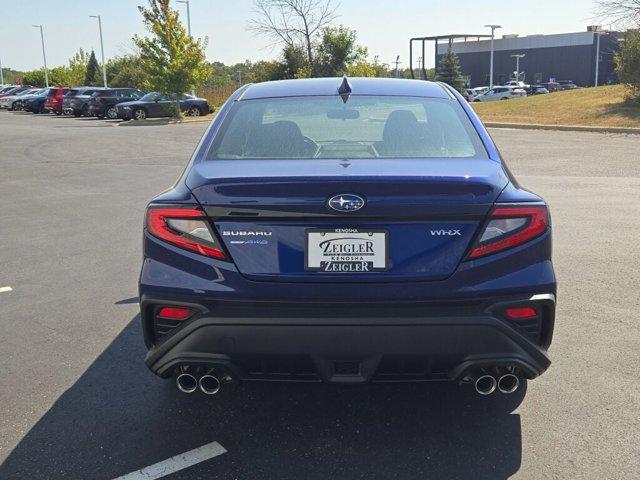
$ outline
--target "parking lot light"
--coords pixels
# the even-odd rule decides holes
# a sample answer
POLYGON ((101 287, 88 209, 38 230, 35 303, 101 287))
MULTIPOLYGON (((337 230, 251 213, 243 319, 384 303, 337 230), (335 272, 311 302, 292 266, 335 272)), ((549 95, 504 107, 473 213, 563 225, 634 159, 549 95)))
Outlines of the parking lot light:
POLYGON ((489 24, 491 25, 485 25, 486 28, 491 28, 491 36, 490 59, 490 75, 489 86, 491 90, 493 88, 494 72, 494 48, 495 30, 503 27, 499 25, 489 24))
MULTIPOLYGON (((187 17, 187 27, 188 35, 192 38, 190 16, 190 7, 189 0, 177 0, 177 3, 182 3, 186 5, 187 17)), ((195 89, 194 91, 192 88, 191 95, 195 97, 195 89)))
POLYGON ((103 38, 101 23, 101 15, 90 15, 91 18, 98 18, 99 33, 101 49, 102 66, 103 80, 104 87, 107 88, 106 66, 105 59, 104 51, 103 38))
POLYGON ((49 86, 48 73, 46 58, 45 46, 43 32, 43 26, 41 25, 31 25, 35 28, 39 28, 40 29, 42 48, 44 65, 45 81, 45 85, 48 89, 49 86))

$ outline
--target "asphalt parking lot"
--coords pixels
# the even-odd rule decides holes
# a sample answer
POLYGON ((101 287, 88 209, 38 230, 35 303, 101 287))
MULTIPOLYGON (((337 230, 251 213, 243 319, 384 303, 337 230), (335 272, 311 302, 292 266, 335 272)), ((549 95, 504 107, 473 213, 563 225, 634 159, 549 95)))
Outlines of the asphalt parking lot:
POLYGON ((555 233, 554 260, 560 286, 551 369, 529 385, 525 397, 480 399, 457 387, 444 385, 359 386, 250 384, 224 390, 219 396, 185 395, 152 375, 143 364, 144 350, 137 313, 137 277, 139 273, 142 217, 146 201, 176 180, 207 124, 126 126, 95 120, 0 112, 0 330, 0 479, 113 479, 215 441, 227 451, 165 478, 276 479, 511 479, 636 479, 640 474, 640 294, 640 136, 561 132, 495 130, 491 132, 520 182, 543 196, 551 204, 555 233))

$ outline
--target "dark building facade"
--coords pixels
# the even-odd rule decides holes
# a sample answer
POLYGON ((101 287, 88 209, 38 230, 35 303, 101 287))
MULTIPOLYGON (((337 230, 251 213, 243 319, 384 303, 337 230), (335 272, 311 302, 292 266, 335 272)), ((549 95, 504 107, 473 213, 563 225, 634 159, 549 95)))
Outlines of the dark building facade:
MULTIPOLYGON (((522 54, 526 55, 520 61, 520 71, 527 83, 537 83, 564 80, 573 80, 578 86, 591 86, 595 85, 597 37, 600 36, 598 85, 617 82, 612 55, 618 50, 620 33, 596 32, 591 30, 584 32, 548 35, 510 36, 494 39, 494 84, 501 85, 514 78, 516 59, 511 55, 522 54)), ((455 42, 451 43, 451 48, 459 56, 462 73, 467 76, 471 87, 489 85, 490 53, 490 40, 455 42)), ((449 44, 442 44, 437 47, 436 61, 439 65, 440 57, 448 51, 449 44)))

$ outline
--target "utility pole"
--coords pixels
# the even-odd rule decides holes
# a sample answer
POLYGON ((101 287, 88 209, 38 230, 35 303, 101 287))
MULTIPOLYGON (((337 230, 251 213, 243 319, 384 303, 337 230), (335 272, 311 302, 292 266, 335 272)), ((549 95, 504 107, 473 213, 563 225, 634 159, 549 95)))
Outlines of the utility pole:
POLYGON ((39 28, 40 29, 42 48, 43 57, 44 65, 45 81, 45 85, 48 89, 49 86, 48 71, 46 59, 45 46, 43 32, 43 26, 41 25, 31 25, 35 28, 39 28))
POLYGON ((101 15, 90 15, 91 18, 97 18, 98 20, 99 31, 101 50, 102 63, 103 79, 104 88, 107 88, 107 84, 106 67, 104 51, 103 38, 101 23, 101 15))
POLYGON ((527 55, 525 54, 514 54, 516 55, 511 55, 512 58, 516 58, 516 81, 520 81, 520 59, 525 57, 527 55))
MULTIPOLYGON (((187 27, 188 35, 192 38, 191 28, 190 13, 190 7, 189 0, 177 0, 178 3, 182 3, 186 5, 187 17, 187 27)), ((193 88, 191 91, 191 95, 195 97, 195 91, 193 88)))
POLYGON ((4 79, 2 65, 1 58, 0 60, 0 85, 4 85, 4 79))
POLYGON ((486 28, 491 28, 491 41, 490 64, 490 84, 489 86, 491 90, 493 88, 494 72, 494 48, 495 30, 503 27, 499 25, 489 24, 491 25, 485 25, 486 28))
POLYGON ((394 63, 395 63, 395 77, 398 78, 399 78, 399 64, 401 63, 400 60, 400 55, 398 55, 394 63))
POLYGON ((597 38, 596 45, 595 71, 595 76, 594 85, 596 88, 599 84, 599 74, 600 54, 601 32, 596 30, 595 34, 597 38))

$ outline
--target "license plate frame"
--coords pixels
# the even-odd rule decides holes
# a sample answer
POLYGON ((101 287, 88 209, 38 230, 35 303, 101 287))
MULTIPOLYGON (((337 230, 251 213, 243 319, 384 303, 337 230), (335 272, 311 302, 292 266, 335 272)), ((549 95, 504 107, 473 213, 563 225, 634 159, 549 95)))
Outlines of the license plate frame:
POLYGON ((307 228, 305 232, 304 257, 304 265, 305 271, 322 273, 357 274, 379 273, 389 270, 389 231, 382 229, 354 228, 307 228), (341 252, 331 251, 322 251, 321 242, 330 241, 330 248, 337 248, 341 252), (344 246, 351 244, 350 251, 344 251, 344 246), (368 242, 372 242, 372 251, 369 251, 368 242), (383 248, 382 254, 378 251, 383 248))

